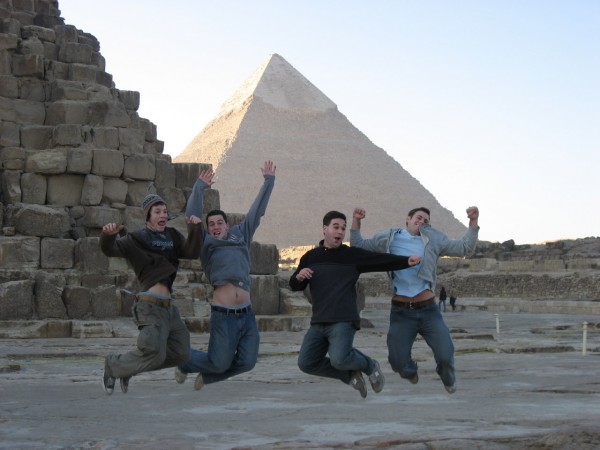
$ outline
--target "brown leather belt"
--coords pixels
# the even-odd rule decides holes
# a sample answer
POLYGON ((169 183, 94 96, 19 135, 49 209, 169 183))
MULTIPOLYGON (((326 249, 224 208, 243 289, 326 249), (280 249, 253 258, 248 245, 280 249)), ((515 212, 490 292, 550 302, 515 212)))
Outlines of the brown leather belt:
POLYGON ((435 296, 431 290, 425 290, 413 297, 409 297, 400 295, 394 295, 392 298, 392 304, 394 305, 403 307, 411 309, 419 309, 424 307, 435 303, 435 296))
POLYGON ((136 300, 139 301, 147 301, 158 305, 164 307, 169 307, 171 303, 171 299, 162 299, 155 297, 147 295, 136 295, 136 300))

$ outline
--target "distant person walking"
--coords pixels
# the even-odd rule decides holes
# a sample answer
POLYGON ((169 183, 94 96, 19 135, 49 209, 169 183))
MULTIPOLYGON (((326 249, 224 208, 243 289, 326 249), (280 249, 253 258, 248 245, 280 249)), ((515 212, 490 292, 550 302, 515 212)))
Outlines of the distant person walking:
POLYGON ((446 290, 444 286, 442 286, 441 289, 439 296, 439 306, 441 311, 443 305, 443 311, 446 312, 446 303, 447 295, 446 290))
POLYGON ((462 238, 453 240, 429 225, 431 211, 423 206, 410 210, 405 220, 406 228, 395 228, 379 232, 369 239, 363 239, 360 231, 361 221, 367 214, 361 207, 354 210, 350 241, 351 245, 374 251, 382 251, 394 254, 408 254, 422 256, 421 264, 405 270, 390 273, 394 293, 390 314, 390 322, 387 340, 389 355, 389 361, 394 371, 415 385, 418 381, 418 367, 411 355, 412 347, 418 333, 422 336, 433 351, 436 364, 436 370, 442 381, 447 392, 451 394, 456 391, 456 384, 454 362, 454 348, 450 333, 435 302, 435 293, 437 262, 440 256, 467 256, 475 251, 479 229, 478 222, 479 212, 477 207, 471 206, 466 211, 469 222, 468 230, 462 238))
MULTIPOLYGON (((204 241, 200 254, 200 258, 204 272, 214 289, 211 305, 210 334, 207 352, 192 349, 189 360, 175 369, 175 380, 179 383, 184 383, 188 373, 198 373, 194 383, 194 389, 199 390, 206 384, 219 382, 253 369, 257 361, 260 337, 250 297, 250 247, 254 235, 266 210, 275 181, 276 167, 272 161, 265 161, 261 170, 264 181, 253 203, 240 224, 230 227, 227 216, 222 210, 215 210, 208 212, 206 218, 206 230, 202 229, 204 241)), ((198 215, 202 215, 204 190, 213 185, 215 173, 211 170, 205 170, 200 173, 188 202, 187 213, 198 215)))
POLYGON ((378 362, 353 347, 355 332, 360 329, 360 319, 357 302, 356 283, 361 273, 404 269, 417 264, 421 258, 417 256, 399 256, 372 252, 342 244, 346 233, 346 215, 337 211, 330 211, 323 217, 323 233, 324 239, 320 241, 319 246, 305 253, 301 258, 298 267, 289 280, 289 285, 293 291, 302 291, 309 285, 312 302, 312 314, 310 327, 303 339, 298 358, 299 369, 308 374, 340 380, 358 390, 363 398, 368 395, 362 373, 368 375, 372 389, 377 393, 382 391, 385 380, 378 362))
POLYGON ((201 218, 194 215, 186 216, 189 232, 188 240, 177 229, 166 226, 169 218, 166 204, 160 196, 151 193, 144 200, 142 206, 146 222, 146 227, 121 237, 116 237, 124 229, 124 225, 109 223, 103 226, 100 238, 100 248, 105 255, 111 257, 123 257, 131 264, 141 288, 136 295, 132 310, 133 318, 139 330, 136 349, 125 354, 110 354, 105 359, 104 371, 102 385, 107 394, 113 394, 116 378, 120 378, 120 386, 123 393, 127 392, 131 377, 142 372, 151 371, 175 366, 189 359, 190 345, 190 336, 185 324, 181 318, 177 307, 173 305, 171 296, 173 283, 176 277, 180 258, 194 259, 198 257, 202 243, 201 218))
POLYGON ((450 293, 449 302, 453 312, 454 311, 456 310, 456 302, 457 298, 453 292, 450 293))

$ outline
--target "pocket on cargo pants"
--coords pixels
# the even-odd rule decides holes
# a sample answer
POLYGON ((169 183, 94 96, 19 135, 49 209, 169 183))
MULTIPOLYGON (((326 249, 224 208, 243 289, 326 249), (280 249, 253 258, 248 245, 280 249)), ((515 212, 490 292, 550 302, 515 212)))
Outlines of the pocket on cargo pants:
POLYGON ((133 317, 139 331, 137 342, 137 346, 140 351, 145 354, 158 353, 160 349, 160 331, 159 320, 155 313, 155 308, 160 307, 148 302, 137 302, 133 308, 133 317))

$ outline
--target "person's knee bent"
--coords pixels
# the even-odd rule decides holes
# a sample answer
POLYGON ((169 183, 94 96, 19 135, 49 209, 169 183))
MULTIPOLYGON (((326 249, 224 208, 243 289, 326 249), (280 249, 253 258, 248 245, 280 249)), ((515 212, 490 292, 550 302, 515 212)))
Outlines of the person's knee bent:
POLYGON ((155 361, 156 365, 161 365, 166 360, 167 354, 166 345, 161 342, 159 329, 153 325, 149 325, 141 328, 137 341, 137 346, 144 356, 151 357, 155 361))

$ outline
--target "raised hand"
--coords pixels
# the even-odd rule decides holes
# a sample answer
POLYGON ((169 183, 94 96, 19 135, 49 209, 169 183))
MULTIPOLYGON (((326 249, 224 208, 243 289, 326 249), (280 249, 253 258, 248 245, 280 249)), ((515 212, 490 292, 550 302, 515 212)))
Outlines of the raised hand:
POLYGON ((264 164, 263 168, 261 168, 261 171, 264 177, 265 176, 270 175, 275 176, 276 168, 275 164, 270 160, 266 160, 264 164))
POLYGON ((122 224, 117 226, 115 223, 108 223, 102 227, 102 233, 106 235, 114 235, 119 233, 119 232, 125 228, 126 227, 122 224))

